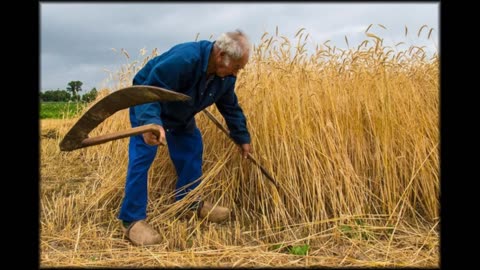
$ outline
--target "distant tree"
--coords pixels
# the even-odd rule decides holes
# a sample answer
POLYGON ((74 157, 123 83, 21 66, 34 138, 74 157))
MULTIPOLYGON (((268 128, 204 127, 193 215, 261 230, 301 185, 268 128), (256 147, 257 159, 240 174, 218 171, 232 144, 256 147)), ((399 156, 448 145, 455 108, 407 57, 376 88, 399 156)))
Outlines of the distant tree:
POLYGON ((82 101, 87 102, 91 102, 95 100, 98 94, 98 93, 95 87, 93 88, 92 88, 90 92, 87 93, 82 96, 82 101))
POLYGON ((80 81, 70 81, 68 84, 67 91, 72 93, 72 98, 75 100, 80 100, 80 97, 78 93, 82 91, 82 90, 81 86, 84 84, 80 81))
POLYGON ((49 90, 43 93, 40 93, 40 100, 44 102, 66 102, 70 100, 71 98, 71 94, 64 90, 49 90))

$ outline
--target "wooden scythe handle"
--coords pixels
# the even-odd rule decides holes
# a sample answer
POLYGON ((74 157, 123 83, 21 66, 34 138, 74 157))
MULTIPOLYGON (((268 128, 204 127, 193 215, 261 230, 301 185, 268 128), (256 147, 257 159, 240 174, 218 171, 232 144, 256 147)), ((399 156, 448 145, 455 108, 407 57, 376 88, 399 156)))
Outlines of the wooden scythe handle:
MULTIPOLYGON (((153 132, 158 137, 160 137, 160 134, 158 130, 155 126, 154 124, 147 124, 149 125, 145 125, 133 128, 126 130, 100 136, 89 138, 84 139, 82 142, 82 147, 85 147, 105 143, 110 141, 127 137, 145 133, 146 132, 153 132)), ((161 145, 165 145, 164 141, 163 143, 162 141, 161 145)))

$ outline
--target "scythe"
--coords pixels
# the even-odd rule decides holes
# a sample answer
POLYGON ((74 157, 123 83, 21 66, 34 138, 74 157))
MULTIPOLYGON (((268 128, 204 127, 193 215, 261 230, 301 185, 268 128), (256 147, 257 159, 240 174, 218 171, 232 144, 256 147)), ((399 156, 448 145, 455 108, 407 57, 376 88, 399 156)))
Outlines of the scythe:
POLYGON ((186 101, 191 98, 186 95, 158 87, 142 85, 134 85, 113 92, 101 99, 84 113, 71 128, 60 143, 60 147, 61 151, 71 151, 77 149, 108 142, 114 140, 144 133, 149 131, 154 132, 159 136, 158 131, 153 125, 146 125, 126 130, 91 138, 87 137, 90 132, 107 118, 116 112, 136 105, 158 101, 186 101))

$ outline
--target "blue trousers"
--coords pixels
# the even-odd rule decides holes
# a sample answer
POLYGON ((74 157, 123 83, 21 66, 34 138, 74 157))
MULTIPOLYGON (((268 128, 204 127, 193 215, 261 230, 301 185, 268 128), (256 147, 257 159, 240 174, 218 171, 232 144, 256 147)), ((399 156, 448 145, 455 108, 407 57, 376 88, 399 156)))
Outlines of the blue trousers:
MULTIPOLYGON (((148 171, 152 163, 155 158, 158 146, 151 146, 144 143, 142 135, 138 135, 130 137, 129 148, 129 157, 124 197, 119 215, 119 219, 129 222, 145 219, 148 197, 148 190, 147 183, 148 171)), ((170 157, 175 167, 177 175, 175 198, 177 201, 181 199, 190 191, 197 187, 200 181, 196 181, 202 176, 202 166, 203 144, 201 134, 197 127, 193 133, 178 133, 166 130, 166 138, 170 157)))

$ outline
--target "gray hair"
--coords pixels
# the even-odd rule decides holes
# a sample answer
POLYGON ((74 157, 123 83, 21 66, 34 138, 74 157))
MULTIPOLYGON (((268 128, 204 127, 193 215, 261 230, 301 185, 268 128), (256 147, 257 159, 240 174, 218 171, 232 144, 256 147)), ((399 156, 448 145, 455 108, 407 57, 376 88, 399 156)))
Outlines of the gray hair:
POLYGON ((237 29, 237 30, 233 32, 229 32, 221 34, 217 39, 215 43, 215 46, 226 53, 230 57, 236 60, 240 59, 245 53, 249 53, 251 46, 247 36, 242 31, 237 29))

